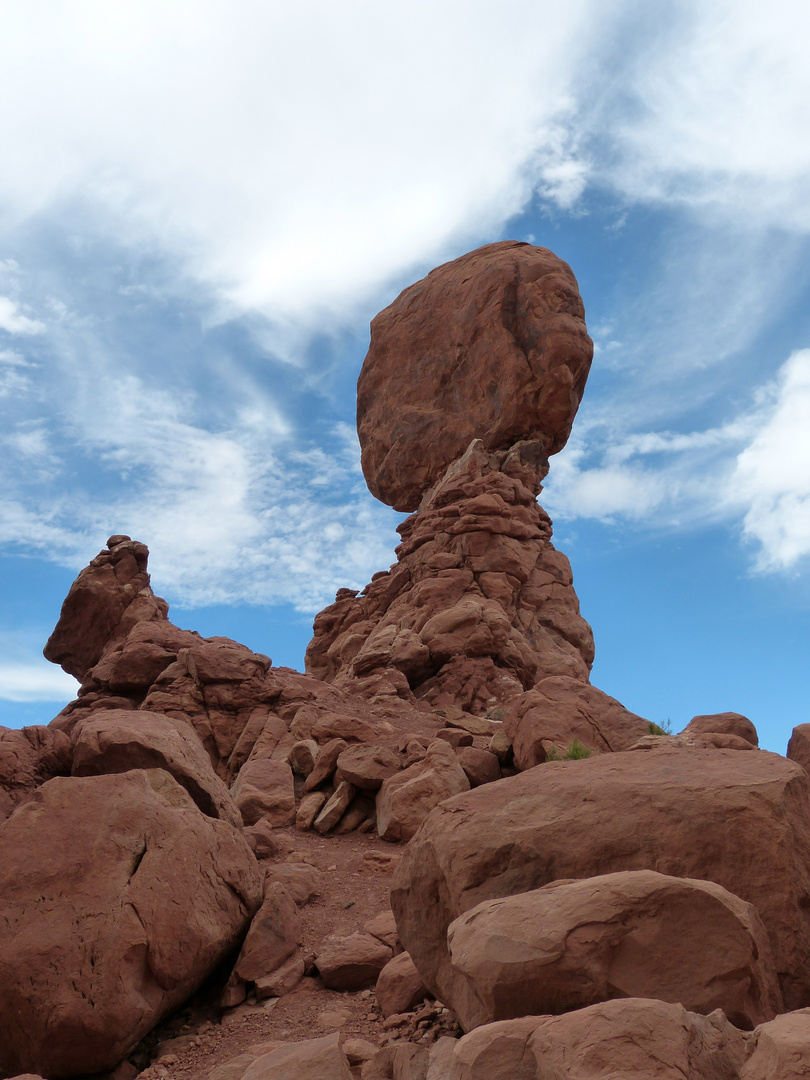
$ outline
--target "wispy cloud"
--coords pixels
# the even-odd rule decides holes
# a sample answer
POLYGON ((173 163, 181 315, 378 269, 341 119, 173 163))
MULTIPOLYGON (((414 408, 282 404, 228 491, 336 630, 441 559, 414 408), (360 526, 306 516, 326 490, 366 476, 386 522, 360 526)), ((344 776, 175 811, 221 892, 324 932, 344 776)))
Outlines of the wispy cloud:
POLYGON ((765 418, 758 432, 738 458, 732 482, 740 498, 749 505, 744 521, 744 533, 759 545, 758 568, 764 571, 790 569, 810 553, 810 386, 810 348, 794 353, 783 366, 776 381, 768 390, 763 409, 765 418))
POLYGON ((41 658, 38 662, 20 663, 0 663, 0 699, 15 702, 62 702, 74 697, 79 685, 77 681, 71 676, 41 658))

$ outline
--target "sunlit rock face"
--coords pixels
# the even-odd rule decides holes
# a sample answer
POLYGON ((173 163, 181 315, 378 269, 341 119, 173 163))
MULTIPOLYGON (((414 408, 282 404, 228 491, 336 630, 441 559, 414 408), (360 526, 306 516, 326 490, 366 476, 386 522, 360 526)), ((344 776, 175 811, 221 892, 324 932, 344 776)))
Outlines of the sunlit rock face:
POLYGON ((538 462, 563 449, 583 394, 593 354, 577 283, 569 266, 547 249, 509 240, 485 246, 442 266, 402 292, 371 324, 371 344, 358 381, 357 419, 364 473, 372 494, 400 511, 415 511, 423 495, 477 437, 488 451, 506 450, 520 441, 535 441, 538 462))

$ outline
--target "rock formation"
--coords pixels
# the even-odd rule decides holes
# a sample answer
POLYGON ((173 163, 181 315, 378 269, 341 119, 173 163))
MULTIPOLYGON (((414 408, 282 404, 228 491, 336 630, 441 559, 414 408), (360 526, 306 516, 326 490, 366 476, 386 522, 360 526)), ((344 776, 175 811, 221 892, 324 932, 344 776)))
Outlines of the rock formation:
POLYGON ((594 641, 580 610, 568 561, 551 543, 551 523, 537 502, 550 457, 564 445, 580 401, 592 353, 571 269, 543 248, 501 242, 438 268, 378 315, 358 387, 358 423, 366 477, 373 493, 411 514, 401 526, 397 562, 358 593, 344 588, 316 620, 303 675, 224 637, 205 638, 170 623, 167 604, 151 591, 146 545, 116 534, 73 584, 45 654, 81 680, 79 695, 47 726, 0 732, 0 1078, 19 1080, 532 1080, 793 1080, 810 1067, 810 724, 795 729, 787 759, 759 750, 755 725, 737 712, 696 716, 679 736, 667 736, 589 683, 594 641))

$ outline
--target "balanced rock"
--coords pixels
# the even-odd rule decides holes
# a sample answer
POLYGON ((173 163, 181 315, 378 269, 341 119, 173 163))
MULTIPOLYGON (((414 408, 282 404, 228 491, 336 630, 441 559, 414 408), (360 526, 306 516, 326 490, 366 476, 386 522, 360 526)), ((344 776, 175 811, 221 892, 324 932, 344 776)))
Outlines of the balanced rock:
POLYGON ((183 1003, 239 941, 261 898, 261 876, 256 862, 241 832, 228 823, 202 815, 186 791, 165 771, 156 769, 93 777, 56 778, 47 782, 0 827, 0 922, 5 928, 0 967, 0 1074, 34 1070, 48 1076, 66 1076, 110 1070, 165 1015, 183 1003))
POLYGON ((540 889, 482 903, 457 918, 447 930, 452 972, 444 998, 465 1030, 497 1020, 533 1014, 558 1014, 614 998, 653 998, 682 1004, 689 1011, 707 1014, 719 1007, 737 1027, 748 1029, 773 1018, 783 1006, 767 936, 755 909, 713 882, 669 877, 652 871, 627 871, 572 881, 554 882, 540 889))
POLYGON ((405 851, 395 873, 391 900, 402 942, 433 993, 443 1000, 450 996, 453 978, 446 934, 451 921, 485 900, 526 892, 560 879, 583 878, 619 871, 653 869, 672 876, 712 880, 756 908, 767 932, 787 1008, 800 1008, 810 1001, 810 926, 806 897, 810 895, 810 780, 799 766, 771 753, 675 748, 665 752, 605 754, 582 760, 552 762, 458 796, 436 807, 405 851))
POLYGON ((423 494, 466 449, 474 437, 483 439, 487 450, 506 450, 523 440, 535 441, 540 461, 563 448, 581 399, 594 349, 586 331, 583 306, 571 268, 546 249, 509 240, 480 248, 438 268, 407 289, 371 322, 371 345, 359 378, 357 411, 363 470, 372 494, 401 511, 415 510, 423 494))
MULTIPOLYGON (((735 1029, 719 1010, 707 1016, 691 1013, 678 1004, 634 998, 609 1001, 557 1017, 526 1017, 494 1023, 476 1029, 461 1039, 454 1050, 448 1080, 653 1080, 738 1080, 751 1037, 735 1029)), ((775 1080, 783 1074, 771 1073, 768 1080, 775 1080)))

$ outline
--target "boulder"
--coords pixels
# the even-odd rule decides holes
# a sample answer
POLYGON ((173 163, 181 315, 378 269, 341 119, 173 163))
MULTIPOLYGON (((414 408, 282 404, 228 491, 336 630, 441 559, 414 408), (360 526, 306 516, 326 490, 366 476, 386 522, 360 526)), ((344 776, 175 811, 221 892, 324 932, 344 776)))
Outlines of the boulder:
POLYGON ((328 780, 334 775, 339 757, 348 748, 348 743, 342 739, 329 739, 320 749, 315 759, 313 767, 306 779, 305 790, 309 792, 328 780))
POLYGON ((526 1017, 484 1025, 460 1039, 454 1051, 448 1080, 654 1080, 737 1080, 751 1037, 735 1029, 719 1010, 706 1017, 688 1012, 681 1005, 634 998, 609 1001, 557 1017, 526 1017))
POLYGON ((47 1076, 65 1076, 111 1070, 163 1016, 181 1005, 238 943, 260 901, 262 877, 243 834, 228 823, 202 815, 186 791, 164 770, 136 770, 121 774, 50 779, 0 827, 0 922, 7 928, 0 957, 0 1014, 15 1021, 0 1025, 0 1072, 38 1071, 47 1076))
POLYGON ((126 535, 115 535, 108 539, 106 549, 99 553, 75 580, 63 604, 59 620, 44 649, 45 657, 82 682, 88 672, 100 659, 110 643, 125 636, 136 622, 143 620, 162 620, 167 618, 168 606, 151 592, 147 570, 148 552, 146 545, 133 541, 126 535))
POLYGON ((505 450, 522 440, 536 441, 537 472, 543 469, 546 455, 558 452, 565 444, 585 386, 594 348, 585 328, 583 306, 571 268, 546 249, 510 240, 483 247, 440 267, 406 290, 371 322, 371 344, 358 381, 357 418, 364 474, 372 494, 401 511, 415 510, 423 494, 476 437, 484 440, 487 450, 505 450))
POLYGON ((575 738, 586 748, 599 752, 626 750, 649 731, 648 721, 630 712, 618 701, 584 681, 560 675, 543 679, 531 690, 510 704, 504 715, 504 728, 513 745, 515 765, 522 770, 545 762, 552 743, 562 756, 575 738))
POLYGON ((303 956, 299 950, 292 955, 278 967, 268 974, 254 979, 257 1000, 272 997, 280 997, 290 992, 299 984, 305 973, 306 964, 303 956))
POLYGON ((264 901, 254 917, 234 967, 235 976, 245 981, 255 981, 276 971, 297 949, 301 932, 301 921, 297 906, 284 886, 277 880, 266 885, 264 901))
POLYGON ((269 866, 265 873, 265 883, 266 887, 275 882, 282 884, 297 906, 303 906, 315 897, 320 896, 322 872, 309 863, 277 863, 269 866))
POLYGON ((500 764, 497 756, 492 752, 470 746, 463 746, 456 749, 456 756, 472 788, 498 780, 501 775, 500 764))
POLYGON ((380 973, 392 956, 392 950, 379 939, 368 933, 357 932, 347 936, 331 935, 326 938, 315 960, 315 964, 325 985, 331 989, 346 991, 360 990, 374 985, 380 973))
POLYGON ((312 827, 317 832, 324 835, 334 829, 345 813, 355 796, 355 788, 345 780, 339 782, 334 792, 327 800, 323 807, 314 820, 312 827))
POLYGON ((376 999, 384 1017, 413 1010, 427 995, 428 991, 408 952, 403 952, 390 959, 380 973, 375 986, 376 999))
POLYGON ((450 922, 482 901, 529 891, 560 879, 589 877, 626 870, 654 869, 672 876, 712 880, 756 908, 767 932, 787 1009, 803 1007, 810 998, 810 916, 806 899, 810 894, 810 780, 799 766, 771 753, 675 748, 658 752, 605 754, 582 760, 551 762, 449 800, 435 809, 403 854, 393 880, 392 903, 401 939, 431 991, 443 1001, 452 981, 446 935, 450 922))
POLYGON ((445 742, 437 740, 430 745, 424 759, 384 781, 377 796, 377 828, 379 836, 387 840, 409 840, 433 808, 445 799, 469 789, 470 784, 451 747, 445 742))
POLYGON ((448 937, 452 973, 445 985, 445 1000, 465 1030, 494 1021, 532 1014, 558 1014, 614 998, 654 998, 682 1004, 688 1011, 708 1014, 719 1007, 736 1026, 747 1030, 775 1016, 783 1006, 766 933, 754 908, 712 882, 669 877, 652 871, 626 871, 574 881, 553 882, 540 889, 481 903, 449 924, 448 937))
POLYGON ((72 773, 77 776, 98 775, 140 769, 160 768, 170 773, 186 790, 203 813, 241 827, 241 816, 223 781, 215 774, 209 759, 193 729, 183 721, 147 711, 117 710, 97 710, 87 718, 78 722, 72 733, 73 758, 72 773))
POLYGON ((0 728, 0 822, 9 816, 15 807, 33 793, 36 788, 53 777, 69 775, 71 767, 71 747, 69 738, 60 731, 44 726, 31 726, 20 729, 0 728))
POLYGON ((398 772, 402 764, 397 753, 387 746, 376 746, 362 743, 347 747, 337 758, 337 779, 347 781, 355 787, 369 791, 378 791, 384 780, 398 772))
POLYGON ((295 818, 295 805, 294 782, 292 771, 287 763, 261 758, 249 760, 241 769, 231 790, 231 794, 245 825, 253 825, 262 819, 278 827, 290 824, 295 818))
POLYGON ((794 726, 787 748, 787 757, 801 766, 810 775, 810 723, 794 726))
POLYGON ((241 1076, 241 1080, 353 1080, 346 1057, 340 1047, 340 1036, 338 1031, 322 1038, 286 1044, 255 1059, 241 1076))
POLYGON ((755 1029, 752 1048, 748 1051, 750 1055, 740 1073, 740 1080, 805 1080, 810 1073, 810 1007, 779 1016, 755 1029))
POLYGON ((735 736, 745 740, 755 747, 758 747, 758 735, 754 724, 746 717, 740 714, 732 712, 698 715, 692 718, 682 733, 690 735, 721 734, 735 736))

